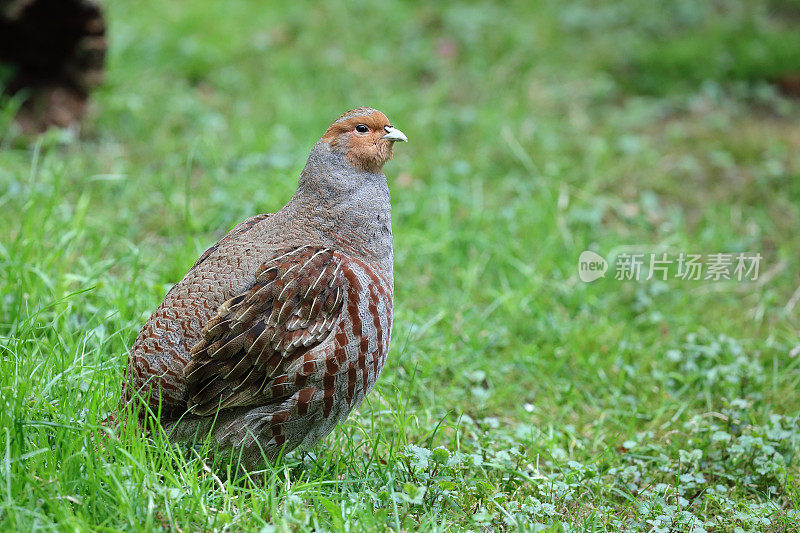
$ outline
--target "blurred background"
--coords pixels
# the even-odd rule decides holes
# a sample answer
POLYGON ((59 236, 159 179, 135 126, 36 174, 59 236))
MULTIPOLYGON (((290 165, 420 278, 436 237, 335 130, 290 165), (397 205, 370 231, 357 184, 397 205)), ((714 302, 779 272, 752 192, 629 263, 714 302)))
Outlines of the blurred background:
MULTIPOLYGON (((537 437, 524 440, 526 458, 548 457, 547 475, 559 476, 566 461, 587 461, 611 450, 605 469, 629 464, 623 444, 651 443, 641 456, 667 456, 676 473, 651 472, 619 488, 634 499, 654 478, 684 472, 678 450, 700 447, 709 458, 723 449, 704 413, 738 409, 740 432, 779 417, 789 435, 780 440, 782 470, 747 480, 722 458, 717 483, 742 493, 711 511, 704 492, 691 509, 700 517, 734 508, 736 501, 773 501, 785 521, 799 497, 786 476, 797 474, 800 295, 800 4, 797 0, 460 2, 444 3, 385 1, 351 3, 115 0, 103 3, 108 44, 104 83, 92 91, 81 127, 50 130, 38 137, 23 134, 12 119, 23 97, 5 95, 0 106, 0 329, 6 351, 7 419, 87 416, 90 422, 115 406, 126 354, 141 324, 202 251, 239 221, 253 214, 278 210, 290 197, 309 150, 337 115, 361 104, 381 109, 409 138, 385 169, 392 192, 396 263, 396 317, 391 354, 375 399, 358 416, 376 418, 383 434, 419 444, 441 422, 452 429, 435 444, 493 449, 516 427, 535 428, 537 437), (577 255, 588 248, 605 256, 622 246, 687 253, 756 252, 763 256, 758 281, 617 281, 611 273, 589 285, 577 279, 577 255), (387 412, 397 408, 392 391, 398 391, 417 425, 400 429, 387 412)), ((575 499, 611 521, 616 508, 643 517, 623 499, 589 503, 576 492, 575 499)), ((27 454, 43 436, 34 431, 14 453, 27 454)), ((574 516, 565 502, 562 520, 574 516)))

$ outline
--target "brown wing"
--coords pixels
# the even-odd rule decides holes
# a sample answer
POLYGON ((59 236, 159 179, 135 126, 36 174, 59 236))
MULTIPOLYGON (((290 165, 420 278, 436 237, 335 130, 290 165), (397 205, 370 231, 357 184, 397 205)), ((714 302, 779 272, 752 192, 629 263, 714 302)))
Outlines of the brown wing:
POLYGON ((222 275, 233 266, 224 258, 209 259, 214 251, 233 240, 240 239, 257 224, 272 215, 262 214, 247 219, 237 225, 219 241, 208 249, 195 263, 181 282, 172 287, 162 303, 143 326, 131 350, 123 384, 123 403, 138 395, 146 399, 152 410, 161 410, 162 416, 175 417, 183 415, 187 409, 184 369, 190 358, 190 349, 201 338, 201 329, 215 315, 218 305, 211 303, 225 297, 216 295, 224 292, 222 275), (206 261, 212 261, 212 265, 203 271, 198 271, 197 266, 206 261))
POLYGON ((340 272, 341 267, 332 250, 313 247, 302 247, 283 251, 262 265, 251 288, 222 304, 203 330, 203 338, 191 349, 191 359, 184 370, 189 390, 189 411, 200 416, 212 414, 219 408, 250 405, 279 400, 292 395, 291 383, 277 383, 275 378, 285 373, 287 365, 323 341, 331 332, 342 312, 344 293, 340 272))

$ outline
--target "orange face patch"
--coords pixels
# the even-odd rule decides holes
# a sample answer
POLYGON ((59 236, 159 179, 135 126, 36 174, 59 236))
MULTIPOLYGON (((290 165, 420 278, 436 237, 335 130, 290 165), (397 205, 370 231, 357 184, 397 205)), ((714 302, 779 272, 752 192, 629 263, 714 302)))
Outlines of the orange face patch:
POLYGON ((362 108, 347 113, 331 125, 321 140, 327 143, 334 149, 343 151, 348 161, 360 170, 371 172, 379 172, 384 164, 392 157, 392 141, 381 139, 387 132, 384 127, 391 125, 388 119, 380 110, 363 109, 364 114, 357 114, 362 108))

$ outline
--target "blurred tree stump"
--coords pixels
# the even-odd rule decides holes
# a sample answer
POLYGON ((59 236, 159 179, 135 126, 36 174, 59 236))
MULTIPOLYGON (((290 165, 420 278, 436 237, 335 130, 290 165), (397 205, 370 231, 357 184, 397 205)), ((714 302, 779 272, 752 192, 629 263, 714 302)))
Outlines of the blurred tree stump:
POLYGON ((800 73, 788 73, 776 80, 775 83, 781 91, 785 95, 797 98, 800 98, 800 73))
POLYGON ((8 73, 3 92, 10 95, 20 94, 24 99, 15 119, 26 133, 42 132, 51 126, 67 127, 79 123, 86 109, 88 96, 91 90, 102 82, 106 51, 105 24, 101 7, 93 0, 0 0, 0 67, 8 73))

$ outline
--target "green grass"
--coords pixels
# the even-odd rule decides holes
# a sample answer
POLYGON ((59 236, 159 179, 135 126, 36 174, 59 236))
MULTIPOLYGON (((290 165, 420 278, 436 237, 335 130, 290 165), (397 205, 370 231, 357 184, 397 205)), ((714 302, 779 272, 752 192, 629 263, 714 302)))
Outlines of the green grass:
MULTIPOLYGON (((113 2, 107 3, 111 43, 107 83, 93 95, 93 107, 80 133, 52 131, 37 140, 23 139, 11 125, 12 100, 0 110, 0 517, 0 530, 413 530, 684 531, 783 530, 800 528, 800 395, 798 229, 800 225, 800 106, 761 82, 683 74, 681 63, 704 55, 711 25, 735 26, 750 3, 725 0, 718 11, 697 0, 670 4, 672 11, 630 0, 603 7, 590 2, 474 2, 449 5, 387 1, 329 7, 303 2, 282 6, 256 2, 113 2), (132 427, 111 431, 99 422, 118 405, 125 356, 145 319, 203 250, 249 214, 278 210, 290 196, 309 149, 336 115, 360 104, 379 108, 410 137, 386 168, 392 190, 395 239, 396 313, 390 357, 376 390, 351 418, 308 454, 295 454, 248 480, 208 450, 170 447, 161 433, 146 437, 132 427), (627 247, 644 251, 762 253, 762 270, 758 282, 618 281, 611 275, 587 285, 577 277, 577 256, 588 247, 607 257, 627 247), (665 96, 639 95, 612 66, 643 56, 678 65, 659 74, 665 96), (651 36, 682 36, 688 26, 702 34, 681 41, 679 62, 652 52, 651 36)), ((746 15, 768 36, 786 33, 766 4, 746 15)))

